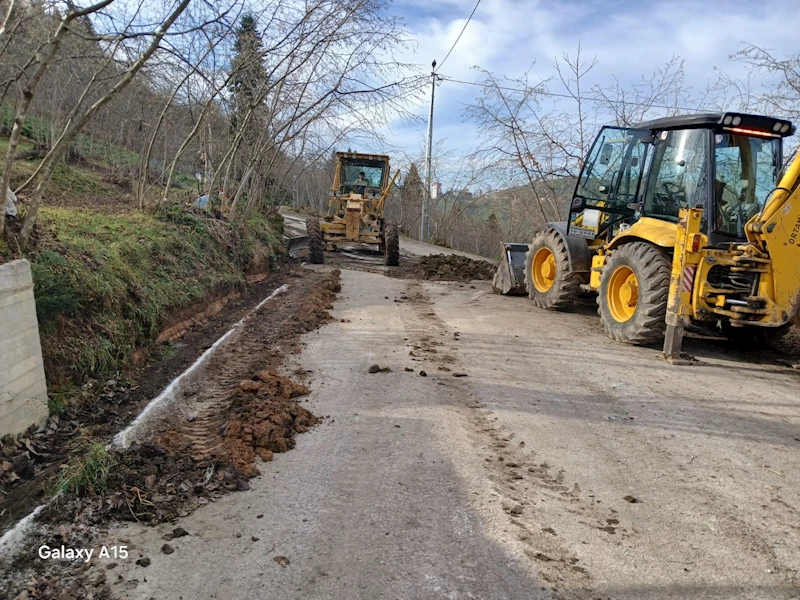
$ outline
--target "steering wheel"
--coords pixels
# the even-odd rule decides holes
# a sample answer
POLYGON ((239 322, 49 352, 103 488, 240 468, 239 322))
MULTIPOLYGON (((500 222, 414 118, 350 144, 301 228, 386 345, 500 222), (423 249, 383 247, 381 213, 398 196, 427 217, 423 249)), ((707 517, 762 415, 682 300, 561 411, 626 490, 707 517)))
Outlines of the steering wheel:
POLYGON ((666 181, 661 184, 663 189, 670 195, 675 195, 679 194, 683 192, 683 188, 679 185, 673 182, 666 181))
POLYGON ((720 203, 721 204, 717 204, 717 212, 719 219, 718 228, 722 229, 727 232, 735 230, 736 226, 734 221, 734 217, 732 209, 729 205, 720 203))

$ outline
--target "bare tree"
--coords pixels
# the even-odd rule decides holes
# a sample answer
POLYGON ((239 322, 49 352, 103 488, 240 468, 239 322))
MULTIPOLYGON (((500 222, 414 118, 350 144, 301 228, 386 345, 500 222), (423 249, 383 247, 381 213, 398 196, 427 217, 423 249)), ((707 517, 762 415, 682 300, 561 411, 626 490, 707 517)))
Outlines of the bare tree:
MULTIPOLYGON (((240 31, 236 44, 216 44, 211 54, 213 60, 203 60, 191 65, 183 83, 201 82, 204 89, 193 124, 170 159, 161 201, 166 200, 184 154, 194 147, 200 147, 206 176, 202 186, 209 192, 220 189, 230 196, 231 217, 244 218, 267 197, 277 196, 291 178, 292 186, 331 146, 331 140, 340 140, 359 131, 367 131, 377 138, 379 128, 397 111, 402 111, 407 98, 416 91, 420 78, 390 57, 395 48, 406 44, 405 34, 396 18, 386 17, 382 1, 359 0, 346 6, 335 0, 318 0, 303 7, 287 0, 278 0, 247 16, 246 31, 240 31), (234 116, 227 123, 227 131, 209 125, 220 112, 234 116)), ((186 101, 174 92, 164 110, 176 99, 186 101)))
POLYGON ((27 239, 36 221, 38 210, 45 191, 51 180, 57 164, 62 160, 67 146, 83 128, 100 108, 117 96, 133 79, 160 45, 164 36, 187 7, 191 0, 181 0, 166 17, 159 28, 151 34, 152 38, 150 42, 122 76, 111 88, 108 92, 98 99, 80 114, 76 111, 70 118, 53 146, 45 157, 40 166, 41 174, 31 200, 31 204, 26 214, 20 234, 23 240, 27 239))
POLYGON ((560 61, 555 57, 554 66, 565 91, 573 99, 577 118, 574 123, 578 140, 577 145, 577 152, 572 155, 577 160, 578 172, 583 164, 583 159, 587 152, 586 126, 587 122, 585 100, 582 94, 582 82, 584 78, 598 63, 595 56, 589 64, 582 61, 582 47, 579 41, 575 55, 572 59, 568 53, 564 52, 560 61))
POLYGON ((571 155, 571 151, 556 135, 554 129, 562 118, 558 114, 544 112, 540 102, 547 80, 531 87, 528 74, 515 79, 500 79, 485 70, 484 74, 483 91, 474 104, 466 107, 465 114, 477 124, 479 133, 484 139, 483 144, 473 153, 473 160, 482 160, 499 174, 507 175, 506 186, 513 187, 521 179, 529 187, 532 210, 538 215, 540 224, 559 217, 557 191, 552 184, 553 179, 567 175, 567 160, 571 155))
MULTIPOLYGON (((37 57, 35 71, 22 89, 21 99, 18 103, 13 126, 3 166, 3 174, 0 183, 0 190, 4 196, 9 186, 11 177, 11 169, 20 140, 21 134, 29 108, 38 85, 51 62, 58 52, 63 40, 70 30, 70 26, 76 19, 90 15, 108 6, 114 0, 103 0, 86 8, 81 9, 71 6, 61 19, 58 27, 45 46, 44 50, 37 57)), ((0 202, 0 234, 4 232, 6 207, 6 202, 0 202)))
POLYGON ((674 55, 664 66, 657 69, 648 77, 642 77, 638 82, 628 85, 623 85, 615 75, 613 79, 613 83, 607 86, 593 86, 591 97, 596 111, 603 113, 607 113, 611 116, 613 124, 624 127, 631 126, 651 118, 666 116, 673 116, 685 111, 685 107, 698 101, 690 97, 690 91, 684 86, 684 60, 674 55))
MULTIPOLYGON (((12 15, 14 11, 15 4, 15 0, 11 0, 6 8, 5 13, 3 16, 2 21, 0 21, 0 48, 5 49, 6 47, 5 38, 7 37, 8 27, 12 15)), ((0 56, 2 53, 0 50, 0 56)))
POLYGON ((398 191, 390 198, 386 205, 386 218, 396 222, 403 233, 414 236, 418 235, 418 224, 421 214, 423 201, 426 196, 426 191, 418 170, 416 162, 411 162, 408 168, 404 170, 404 177, 398 191))
MULTIPOLYGON (((744 81, 727 78, 722 79, 725 88, 740 91, 736 98, 741 109, 756 110, 767 114, 800 121, 800 52, 783 57, 778 57, 769 49, 746 42, 743 49, 731 56, 732 60, 746 64, 751 76, 769 77, 771 81, 762 85, 760 90, 754 90, 750 79, 744 81)), ((797 151, 797 142, 790 138, 791 145, 783 160, 785 165, 793 159, 797 151)))

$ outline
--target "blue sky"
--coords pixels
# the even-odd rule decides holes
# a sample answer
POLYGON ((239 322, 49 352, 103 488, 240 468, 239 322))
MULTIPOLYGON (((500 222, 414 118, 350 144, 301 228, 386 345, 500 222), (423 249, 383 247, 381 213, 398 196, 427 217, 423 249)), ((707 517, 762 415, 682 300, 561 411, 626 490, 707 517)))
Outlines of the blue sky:
MULTIPOLYGON (((440 72, 453 78, 474 81, 481 77, 472 67, 479 66, 496 74, 516 77, 530 69, 533 76, 546 77, 554 73, 554 57, 566 52, 573 55, 580 41, 586 61, 597 57, 597 64, 586 79, 587 86, 610 83, 614 75, 623 83, 631 83, 661 67, 675 54, 685 59, 686 82, 699 92, 716 78, 714 66, 733 76, 745 76, 745 66, 728 59, 747 42, 767 47, 781 57, 800 51, 800 19, 797 0, 694 0, 644 1, 622 0, 483 0, 455 49, 440 72)), ((402 55, 402 59, 422 65, 427 72, 432 59, 442 61, 475 5, 475 0, 394 0, 389 12, 401 15, 415 42, 415 47, 402 55)), ((445 82, 437 88, 434 137, 441 149, 457 154, 467 153, 476 143, 476 128, 463 119, 463 105, 472 101, 481 88, 445 82)), ((399 148, 411 155, 419 154, 425 145, 426 126, 424 122, 409 126, 396 121, 388 135, 399 148)), ((427 120, 427 97, 413 111, 427 120)))

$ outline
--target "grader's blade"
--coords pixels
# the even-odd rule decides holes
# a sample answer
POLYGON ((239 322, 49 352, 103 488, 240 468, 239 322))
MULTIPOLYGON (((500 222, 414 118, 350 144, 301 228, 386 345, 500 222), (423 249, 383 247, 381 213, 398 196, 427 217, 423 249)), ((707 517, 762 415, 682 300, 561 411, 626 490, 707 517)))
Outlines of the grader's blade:
POLYGON ((503 258, 493 279, 492 286, 494 291, 503 295, 522 295, 526 294, 525 276, 524 274, 526 254, 529 248, 528 244, 514 243, 501 243, 503 250, 503 258))
POLYGON ((300 235, 293 232, 291 235, 284 235, 284 242, 287 252, 290 257, 297 258, 304 256, 308 253, 309 250, 308 245, 309 239, 307 235, 300 235))

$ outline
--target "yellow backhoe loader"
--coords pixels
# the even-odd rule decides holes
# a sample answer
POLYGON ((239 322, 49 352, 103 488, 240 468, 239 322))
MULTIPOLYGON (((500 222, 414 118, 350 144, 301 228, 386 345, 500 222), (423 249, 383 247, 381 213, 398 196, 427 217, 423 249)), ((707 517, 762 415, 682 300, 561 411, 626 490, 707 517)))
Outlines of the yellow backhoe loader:
POLYGON ((335 172, 330 194, 328 214, 321 221, 317 218, 309 218, 306 222, 310 263, 320 264, 324 263, 324 250, 334 249, 345 243, 358 243, 375 245, 384 256, 386 266, 397 266, 399 262, 399 232, 395 223, 385 221, 383 215, 386 199, 400 172, 398 170, 390 180, 390 165, 388 156, 338 152, 335 156, 335 172))
POLYGON ((576 187, 567 223, 551 223, 533 239, 526 254, 525 279, 529 297, 539 307, 557 310, 568 307, 581 291, 596 291, 599 316, 608 335, 619 342, 646 345, 663 341, 667 358, 678 357, 684 328, 695 321, 716 325, 729 336, 761 343, 782 336, 799 313, 800 288, 800 159, 795 159, 779 182, 784 137, 794 134, 794 126, 786 120, 737 112, 669 117, 626 128, 603 127, 586 159, 576 187))

